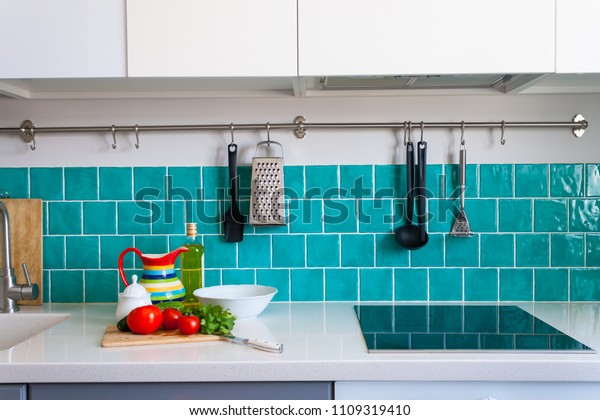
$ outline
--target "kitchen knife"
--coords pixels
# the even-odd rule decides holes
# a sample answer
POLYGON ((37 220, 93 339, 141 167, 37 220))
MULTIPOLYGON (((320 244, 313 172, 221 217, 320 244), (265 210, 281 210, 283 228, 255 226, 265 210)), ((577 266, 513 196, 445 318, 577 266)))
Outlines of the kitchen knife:
POLYGON ((264 351, 278 353, 282 353, 283 349, 283 344, 273 343, 263 341, 255 339, 251 339, 234 336, 230 334, 214 334, 229 341, 243 345, 249 346, 264 351))

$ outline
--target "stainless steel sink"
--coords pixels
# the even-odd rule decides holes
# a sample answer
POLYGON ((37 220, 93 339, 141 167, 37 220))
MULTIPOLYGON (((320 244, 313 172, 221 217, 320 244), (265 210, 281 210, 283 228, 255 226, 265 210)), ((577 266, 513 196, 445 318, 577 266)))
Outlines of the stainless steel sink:
POLYGON ((20 312, 12 313, 0 314, 0 350, 6 350, 62 322, 71 315, 67 314, 33 313, 20 312))

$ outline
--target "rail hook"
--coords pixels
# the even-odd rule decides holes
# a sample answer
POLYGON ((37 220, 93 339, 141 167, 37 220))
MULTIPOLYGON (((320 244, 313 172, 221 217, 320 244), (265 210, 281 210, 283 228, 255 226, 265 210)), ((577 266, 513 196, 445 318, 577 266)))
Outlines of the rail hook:
POLYGON ((33 151, 37 150, 36 149, 35 134, 35 128, 33 124, 32 124, 30 128, 31 139, 32 143, 29 148, 33 151))
POLYGON ((501 137, 500 141, 501 145, 505 145, 506 141, 504 134, 505 132, 505 122, 503 119, 501 122, 501 137))
POLYGON ((139 149, 140 145, 139 138, 139 127, 137 123, 134 127, 135 137, 136 135, 136 141, 135 148, 138 149, 139 149))
POLYGON ((403 125, 404 132, 403 139, 404 146, 406 146, 408 143, 407 138, 407 134, 408 128, 407 130, 408 124, 406 120, 403 125))
POLYGON ((464 133, 465 129, 465 124, 464 120, 462 121, 461 122, 461 139, 460 143, 461 145, 461 149, 464 149, 465 147, 464 133))
POLYGON ((269 148, 271 143, 270 136, 270 123, 268 122, 266 123, 267 139, 267 145, 269 148))
POLYGON ((117 148, 116 137, 116 126, 113 124, 111 127, 112 137, 113 135, 113 141, 112 148, 113 150, 117 148))
POLYGON ((234 125, 232 122, 230 125, 231 141, 229 146, 229 150, 232 152, 235 151, 235 147, 234 136, 234 125))
POLYGON ((423 141, 424 124, 424 123, 422 120, 420 123, 420 142, 422 145, 423 141))

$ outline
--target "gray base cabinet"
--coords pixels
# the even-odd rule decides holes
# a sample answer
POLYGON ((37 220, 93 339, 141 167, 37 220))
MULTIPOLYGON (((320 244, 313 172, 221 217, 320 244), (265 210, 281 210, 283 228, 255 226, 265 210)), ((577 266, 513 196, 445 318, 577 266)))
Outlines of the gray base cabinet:
POLYGON ((23 400, 27 399, 27 386, 24 384, 0 384, 0 400, 23 400))
POLYGON ((219 382, 215 383, 59 383, 29 384, 29 398, 33 400, 152 400, 158 399, 171 400, 323 400, 329 400, 333 398, 333 382, 219 382))

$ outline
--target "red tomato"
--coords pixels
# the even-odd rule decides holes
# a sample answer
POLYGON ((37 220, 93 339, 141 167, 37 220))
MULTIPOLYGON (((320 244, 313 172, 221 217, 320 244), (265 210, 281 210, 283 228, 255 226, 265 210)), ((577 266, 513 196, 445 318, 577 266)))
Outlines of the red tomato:
POLYGON ((145 305, 147 306, 138 307, 131 311, 127 318, 127 324, 133 333, 142 334, 149 334, 154 332, 162 325, 163 317, 162 311, 157 306, 151 305, 145 305))
POLYGON ((174 330, 178 328, 178 320, 182 315, 180 311, 174 308, 165 308, 163 312, 163 320, 162 325, 163 329, 168 330, 174 330))
POLYGON ((194 334, 198 332, 200 328, 200 320, 197 316, 191 315, 184 315, 179 318, 178 323, 178 327, 181 333, 185 335, 190 335, 194 334))

